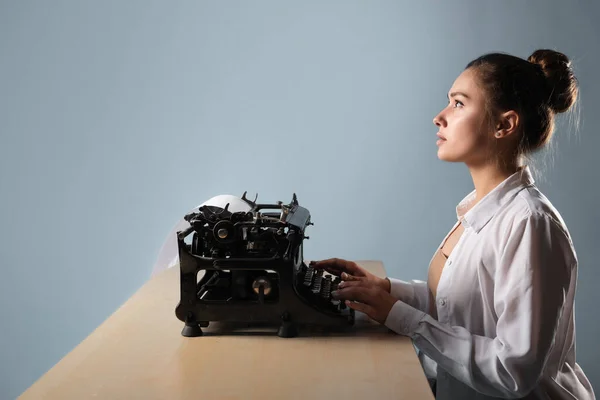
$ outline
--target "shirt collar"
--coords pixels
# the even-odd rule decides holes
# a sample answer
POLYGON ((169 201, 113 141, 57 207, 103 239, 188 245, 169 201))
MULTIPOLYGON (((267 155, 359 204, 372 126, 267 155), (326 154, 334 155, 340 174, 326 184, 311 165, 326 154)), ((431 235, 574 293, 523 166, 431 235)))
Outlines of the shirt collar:
POLYGON ((534 179, 528 166, 524 166, 507 178, 481 199, 478 203, 471 207, 476 195, 475 190, 468 194, 456 207, 456 212, 458 220, 462 220, 463 224, 468 227, 472 227, 477 233, 487 224, 501 206, 512 200, 516 194, 526 187, 530 186, 534 184, 534 179))

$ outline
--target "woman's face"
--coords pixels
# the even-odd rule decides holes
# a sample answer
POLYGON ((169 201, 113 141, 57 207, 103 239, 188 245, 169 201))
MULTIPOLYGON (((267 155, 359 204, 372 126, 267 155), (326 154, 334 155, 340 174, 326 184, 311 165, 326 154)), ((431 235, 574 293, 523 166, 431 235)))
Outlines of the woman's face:
POLYGON ((433 121, 438 128, 438 158, 445 161, 454 162, 463 162, 469 165, 477 165, 490 160, 490 146, 492 134, 487 123, 484 92, 477 84, 477 77, 473 69, 467 69, 461 73, 455 81, 448 94, 449 102, 447 107, 440 111, 433 121))

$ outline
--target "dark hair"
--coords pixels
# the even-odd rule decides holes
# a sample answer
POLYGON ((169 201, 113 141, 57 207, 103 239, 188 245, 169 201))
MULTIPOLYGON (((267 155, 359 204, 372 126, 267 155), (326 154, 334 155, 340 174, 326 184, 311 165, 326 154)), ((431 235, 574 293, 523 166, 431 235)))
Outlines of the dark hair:
POLYGON ((537 150, 548 143, 554 130, 554 115, 567 111, 575 102, 578 95, 578 82, 573 72, 569 58, 565 55, 554 50, 540 49, 531 54, 527 60, 511 55, 500 53, 492 53, 484 55, 470 62, 465 69, 474 68, 482 86, 487 95, 487 109, 489 117, 493 118, 498 113, 510 110, 516 111, 522 121, 522 137, 519 147, 519 152, 523 154, 537 150))

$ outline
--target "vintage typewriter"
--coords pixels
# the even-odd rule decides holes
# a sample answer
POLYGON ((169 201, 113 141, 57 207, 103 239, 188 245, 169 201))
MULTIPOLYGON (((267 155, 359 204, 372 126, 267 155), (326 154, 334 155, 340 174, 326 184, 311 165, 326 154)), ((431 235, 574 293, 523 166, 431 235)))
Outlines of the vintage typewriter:
POLYGON ((302 326, 315 327, 322 330, 348 327, 354 324, 354 310, 346 306, 344 302, 332 298, 331 293, 340 282, 340 277, 313 268, 304 262, 303 250, 306 228, 312 224, 309 210, 300 206, 295 193, 290 204, 259 204, 248 199, 245 192, 241 198, 251 206, 249 212, 229 212, 228 207, 204 206, 184 217, 191 227, 177 233, 180 275, 180 301, 176 308, 176 317, 186 324, 181 332, 184 337, 203 336, 202 327, 206 327, 212 321, 267 325, 277 328, 279 337, 297 337, 302 326))

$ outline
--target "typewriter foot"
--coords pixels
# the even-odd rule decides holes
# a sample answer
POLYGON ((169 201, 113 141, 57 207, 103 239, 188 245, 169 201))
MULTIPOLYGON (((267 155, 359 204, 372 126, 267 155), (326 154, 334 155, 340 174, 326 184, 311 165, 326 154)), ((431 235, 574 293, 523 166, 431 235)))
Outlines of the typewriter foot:
POLYGON ((278 336, 284 338, 289 338, 298 336, 298 331, 296 325, 289 320, 289 314, 285 313, 282 317, 282 323, 278 331, 278 336))
POLYGON ((289 338, 298 336, 298 332, 296 326, 292 323, 288 321, 289 322, 283 322, 278 331, 278 336, 284 338, 289 338))
POLYGON ((189 337, 198 337, 203 335, 203 332, 201 328, 198 324, 186 324, 181 332, 182 336, 189 337))
POLYGON ((202 332, 201 326, 209 326, 203 320, 199 323, 193 320, 193 317, 187 315, 185 325, 181 333, 185 337, 198 337, 203 335, 203 330, 202 332))

